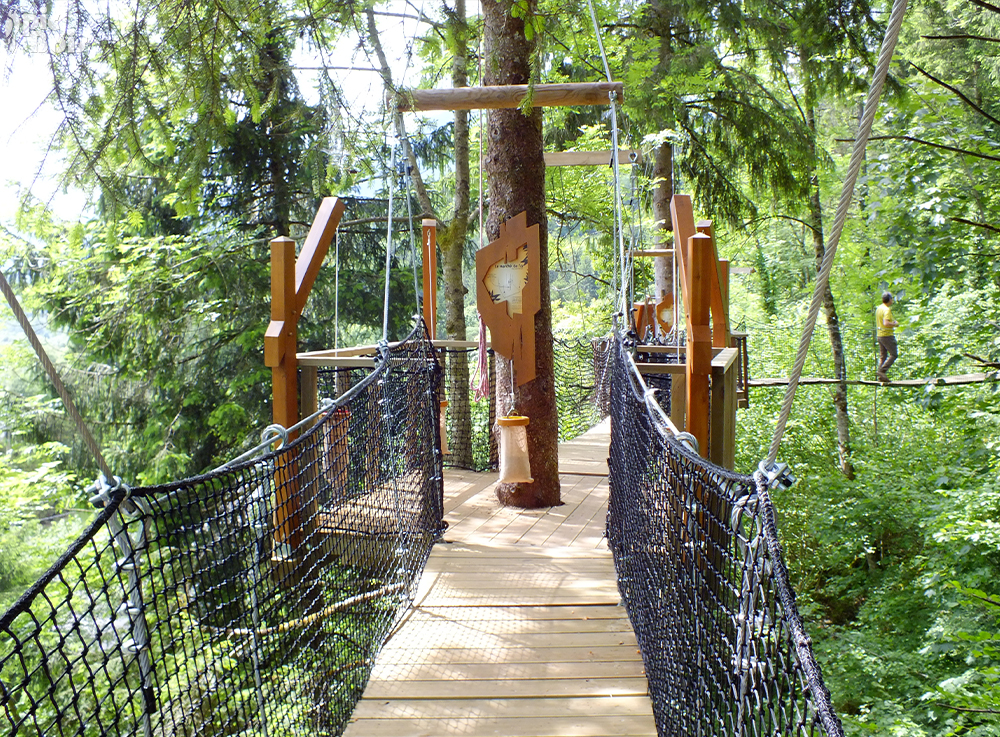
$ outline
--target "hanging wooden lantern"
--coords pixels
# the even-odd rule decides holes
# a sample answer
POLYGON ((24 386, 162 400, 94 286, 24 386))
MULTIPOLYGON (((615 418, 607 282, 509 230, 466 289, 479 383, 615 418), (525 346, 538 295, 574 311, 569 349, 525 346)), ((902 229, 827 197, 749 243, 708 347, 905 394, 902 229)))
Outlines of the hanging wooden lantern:
POLYGON ((439 422, 439 431, 441 446, 441 450, 442 454, 450 454, 447 439, 447 429, 446 414, 449 401, 440 401, 439 422))
POLYGON ((509 416, 496 419, 500 430, 500 466, 499 479, 500 483, 534 483, 531 476, 527 442, 526 427, 529 423, 529 418, 525 416, 509 416))

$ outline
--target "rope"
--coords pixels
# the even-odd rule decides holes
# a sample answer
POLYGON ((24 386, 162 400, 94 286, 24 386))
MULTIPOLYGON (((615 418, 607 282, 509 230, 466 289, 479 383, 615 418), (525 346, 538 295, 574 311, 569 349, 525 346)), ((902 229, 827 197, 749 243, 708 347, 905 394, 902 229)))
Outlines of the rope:
POLYGON ((847 175, 844 182, 828 246, 819 272, 793 370, 778 419, 765 465, 768 469, 775 464, 781 442, 790 415, 795 394, 805 363, 809 346, 823 297, 829 282, 835 255, 853 197, 856 181, 860 171, 881 93, 889 68, 907 6, 907 0, 895 0, 873 79, 865 104, 865 109, 856 139, 847 175))
POLYGON ((486 345, 487 341, 486 334, 486 327, 481 314, 478 315, 479 325, 479 329, 476 372, 470 382, 470 388, 473 390, 476 401, 480 401, 489 395, 490 389, 490 381, 488 365, 488 354, 486 345))
MULTIPOLYGON (((421 310, 420 299, 419 282, 417 270, 417 255, 415 247, 414 229, 411 198, 410 193, 413 185, 411 168, 407 162, 406 173, 407 180, 406 195, 409 229, 409 238, 411 249, 411 256, 415 303, 415 309, 418 314, 421 310)), ((435 326, 430 326, 432 332, 435 326)), ((433 274, 431 279, 435 278, 433 274)))
POLYGON ((393 194, 395 185, 396 149, 396 141, 393 139, 390 145, 391 149, 390 160, 390 178, 388 202, 387 232, 384 301, 382 343, 387 343, 388 335, 391 261, 392 253, 393 194))
POLYGON ((47 355, 5 276, 0 271, 0 288, 7 300, 15 316, 65 407, 67 412, 76 425, 86 445, 96 461, 99 468, 105 479, 112 480, 114 476, 97 443, 69 394, 56 369, 47 355))
MULTIPOLYGON (((620 312, 627 314, 628 297, 627 284, 630 280, 626 279, 626 251, 622 225, 620 175, 618 157, 619 151, 616 92, 609 92, 609 98, 611 117, 612 151, 611 165, 613 172, 614 192, 615 240, 619 247, 619 258, 621 274, 620 312)), ((607 81, 613 82, 597 19, 592 0, 588 0, 588 6, 607 81)), ((613 284, 617 287, 617 278, 613 284)))
POLYGON ((335 349, 339 349, 339 278, 340 264, 339 241, 340 232, 339 227, 335 233, 335 349))

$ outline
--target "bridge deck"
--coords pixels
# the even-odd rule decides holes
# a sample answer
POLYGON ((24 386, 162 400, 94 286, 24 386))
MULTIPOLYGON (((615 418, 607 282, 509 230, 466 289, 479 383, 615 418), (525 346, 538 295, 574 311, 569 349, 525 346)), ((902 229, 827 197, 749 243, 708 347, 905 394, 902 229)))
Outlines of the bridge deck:
POLYGON ((603 539, 607 492, 608 423, 559 448, 563 506, 545 510, 517 511, 498 507, 493 491, 496 475, 449 470, 445 484, 445 513, 450 526, 443 543, 435 546, 422 579, 414 609, 383 650, 364 695, 345 734, 349 737, 393 737, 427 735, 573 736, 578 737, 656 735, 641 658, 625 610, 620 607, 612 559, 603 539))

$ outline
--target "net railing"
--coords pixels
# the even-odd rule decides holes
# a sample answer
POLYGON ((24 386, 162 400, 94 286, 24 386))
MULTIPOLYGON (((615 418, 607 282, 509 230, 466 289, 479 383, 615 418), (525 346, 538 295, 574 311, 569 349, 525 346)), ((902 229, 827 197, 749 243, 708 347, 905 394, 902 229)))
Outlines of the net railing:
POLYGON ((105 486, 94 500, 101 508, 93 522, 64 555, 0 618, 0 734, 77 736, 120 735, 340 735, 363 690, 378 650, 408 608, 431 547, 442 531, 442 479, 436 404, 440 369, 429 342, 413 337, 388 351, 302 435, 278 450, 199 477, 162 486, 131 489, 105 486))
POLYGON ((799 735, 843 737, 842 727, 832 707, 799 616, 780 551, 766 483, 719 468, 688 450, 673 435, 653 391, 646 386, 621 342, 614 349, 611 399, 610 494, 606 535, 614 557, 620 590, 642 652, 658 733, 662 737, 799 735))
MULTIPOLYGON (((442 390, 439 395, 445 420, 443 466, 478 471, 496 470, 498 466, 498 437, 495 431, 496 415, 496 361, 492 350, 488 351, 488 368, 491 388, 488 396, 477 400, 470 388, 470 379, 478 362, 476 348, 436 347, 442 370, 442 390)), ((554 339, 553 347, 556 399, 559 418, 559 440, 566 441, 577 437, 608 416, 608 389, 610 370, 610 338, 573 337, 554 339)), ((364 374, 362 369, 347 367, 324 367, 317 370, 319 391, 322 396, 337 396, 359 381, 364 374)))

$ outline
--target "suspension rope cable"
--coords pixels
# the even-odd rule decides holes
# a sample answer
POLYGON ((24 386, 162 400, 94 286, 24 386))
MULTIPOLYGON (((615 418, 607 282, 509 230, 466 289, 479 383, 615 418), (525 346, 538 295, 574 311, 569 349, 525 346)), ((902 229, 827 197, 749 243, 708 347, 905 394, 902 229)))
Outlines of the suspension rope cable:
POLYGON ((827 288, 841 234, 852 202, 855 185, 862 164, 885 79, 889 69, 907 5, 907 0, 895 0, 873 79, 865 104, 864 112, 855 141, 848 171, 843 186, 829 242, 820 268, 792 374, 784 398, 765 465, 769 469, 775 465, 781 441, 790 415, 795 394, 804 366, 809 346, 823 297, 827 288))
MULTIPOLYGON (((619 161, 619 149, 617 111, 617 95, 613 90, 609 95, 611 119, 612 149, 611 167, 613 171, 614 189, 614 242, 617 248, 621 277, 619 301, 619 308, 622 314, 627 314, 627 299, 628 295, 627 284, 632 281, 626 277, 626 252, 622 224, 620 176, 619 161)), ((609 83, 613 81, 594 7, 592 0, 588 0, 588 6, 606 78, 609 83)))
POLYGON ((97 443, 93 436, 37 336, 5 276, 0 271, 0 288, 7 300, 15 316, 65 407, 67 412, 77 427, 87 447, 93 456, 101 472, 109 483, 113 482, 114 476, 97 443))
POLYGON ((393 251, 392 242, 393 210, 393 194, 395 186, 396 151, 396 139, 392 138, 390 144, 390 165, 386 247, 385 278, 383 320, 382 343, 388 343, 388 331, 391 261, 393 251))
POLYGON ((340 252, 339 245, 340 229, 338 228, 335 233, 335 349, 339 349, 339 286, 340 264, 340 252))
MULTIPOLYGON (((421 314, 420 303, 420 299, 419 282, 417 270, 417 254, 415 246, 414 228, 411 197, 411 190, 413 187, 412 170, 408 161, 406 164, 406 197, 409 228, 409 238, 411 250, 411 259, 413 275, 413 279, 415 306, 415 310, 417 314, 421 314)), ((434 326, 427 326, 432 335, 434 326)))

